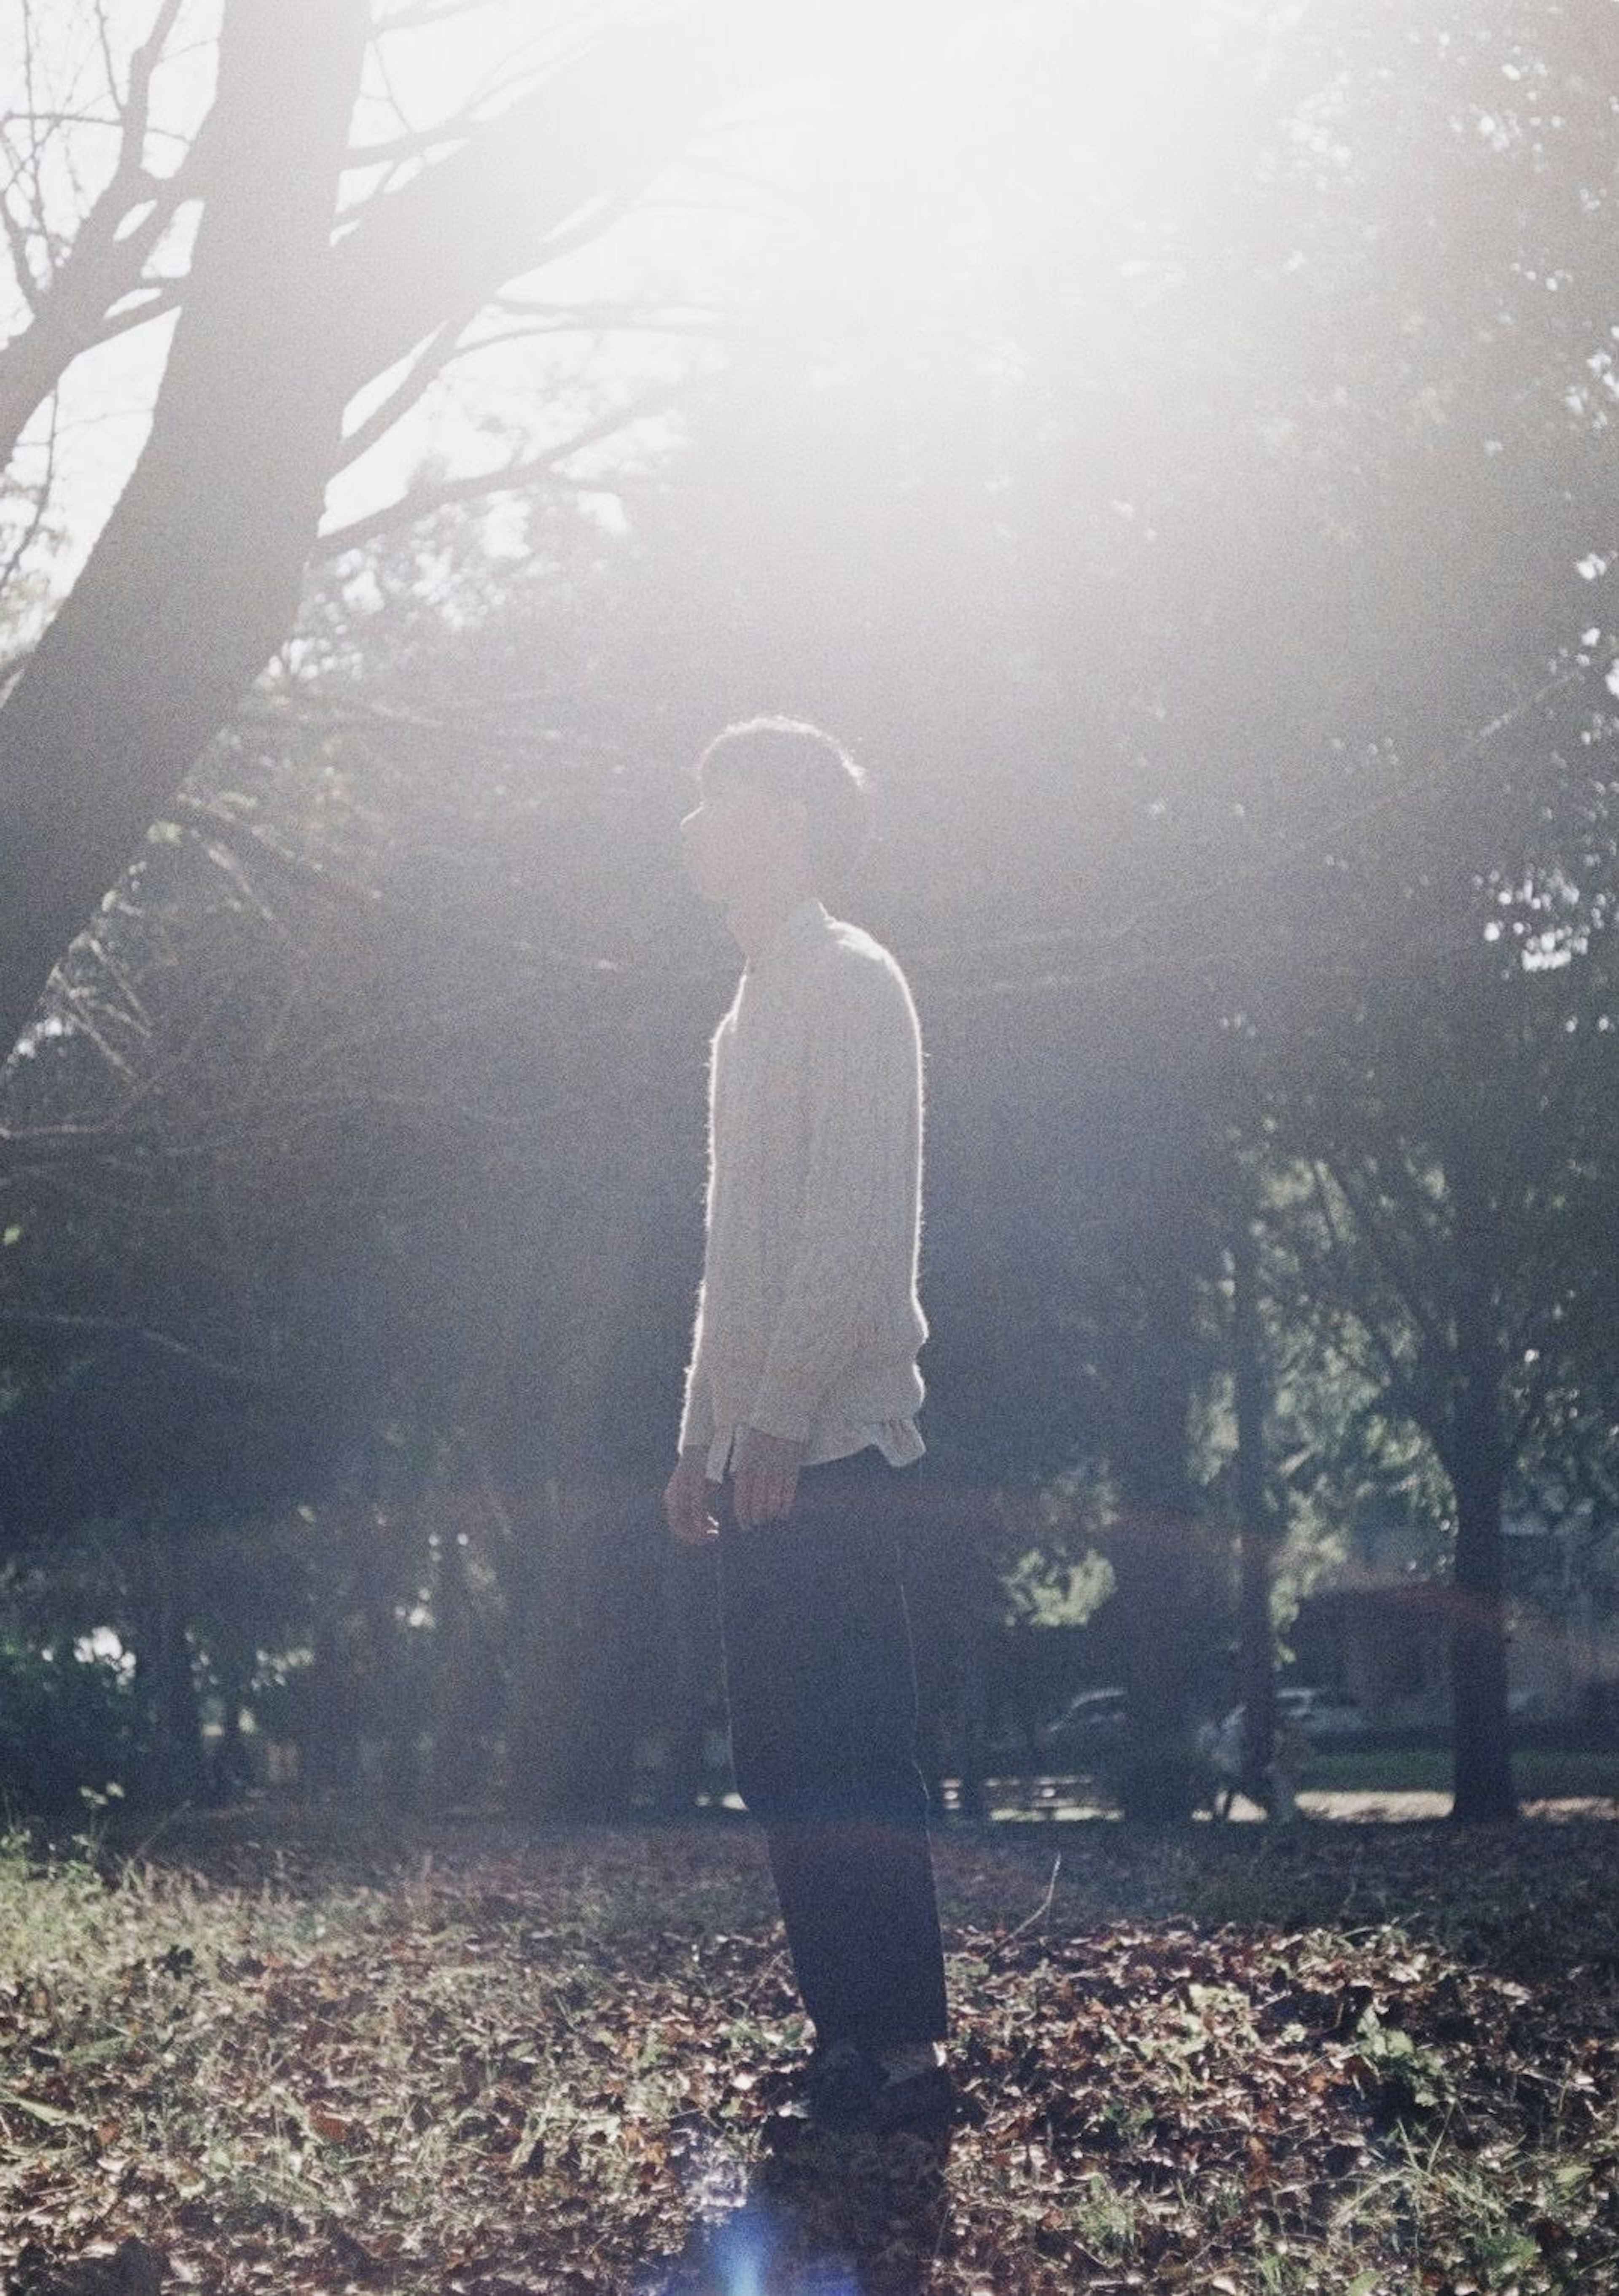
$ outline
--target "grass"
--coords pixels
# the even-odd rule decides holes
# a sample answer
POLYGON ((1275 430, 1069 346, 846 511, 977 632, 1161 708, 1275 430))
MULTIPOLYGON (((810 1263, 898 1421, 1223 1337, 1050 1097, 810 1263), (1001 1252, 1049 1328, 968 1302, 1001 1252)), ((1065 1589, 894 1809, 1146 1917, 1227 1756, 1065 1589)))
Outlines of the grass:
MULTIPOLYGON (((1307 1790, 1363 1792, 1419 1791, 1449 1792, 1452 1784, 1451 1751, 1445 1747, 1418 1747, 1400 1749, 1313 1750, 1301 1774, 1301 1785, 1307 1790)), ((1619 1797, 1619 1753, 1527 1748, 1514 1751, 1513 1777, 1522 1799, 1600 1796, 1619 1797)))
POLYGON ((912 2139, 879 2151, 815 2139, 767 2145, 770 2075, 806 2043, 759 1844, 749 1827, 559 1831, 267 1826, 261 1816, 128 1856, 83 1836, 57 1849, 14 1831, 0 1845, 0 2265, 48 2291, 50 2260, 110 2252, 130 2237, 168 2259, 167 2287, 510 2296, 542 2290, 662 2296, 1000 2292, 1184 2288, 1226 2296, 1419 2296, 1425 2291, 1619 2292, 1619 1827, 1539 1823, 1471 1837, 1439 1826, 1198 1829, 1156 1838, 1115 1824, 1068 1829, 1057 1853, 1034 1829, 947 1829, 936 1845, 966 2120, 942 2161, 912 2139))

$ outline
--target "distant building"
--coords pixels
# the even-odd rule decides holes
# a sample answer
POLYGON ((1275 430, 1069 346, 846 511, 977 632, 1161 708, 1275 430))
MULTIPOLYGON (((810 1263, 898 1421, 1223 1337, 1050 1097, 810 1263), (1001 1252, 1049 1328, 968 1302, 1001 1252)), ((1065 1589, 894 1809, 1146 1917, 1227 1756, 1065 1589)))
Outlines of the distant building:
MULTIPOLYGON (((1433 1568, 1408 1523, 1379 1514, 1357 1524, 1352 1555, 1314 1581, 1290 1630, 1299 1680, 1343 1693, 1361 1706, 1370 1724, 1388 1727, 1444 1726, 1449 1718, 1449 1645, 1455 1596, 1450 1576, 1433 1568)), ((1576 1555, 1590 1548, 1589 1521, 1566 1514, 1557 1520, 1525 1510, 1505 1519, 1509 1701, 1514 1713, 1544 1720, 1599 1723, 1619 1715, 1619 1626, 1589 1570, 1576 1567, 1576 1555)))

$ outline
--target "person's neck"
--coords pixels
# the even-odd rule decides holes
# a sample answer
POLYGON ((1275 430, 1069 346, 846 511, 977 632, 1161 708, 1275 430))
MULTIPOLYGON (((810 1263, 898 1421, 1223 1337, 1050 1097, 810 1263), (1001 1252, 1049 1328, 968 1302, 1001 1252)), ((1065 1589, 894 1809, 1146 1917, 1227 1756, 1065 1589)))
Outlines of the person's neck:
POLYGON ((768 947, 788 915, 807 899, 814 898, 813 889, 802 883, 753 887, 727 906, 727 922, 748 963, 753 962, 768 947))

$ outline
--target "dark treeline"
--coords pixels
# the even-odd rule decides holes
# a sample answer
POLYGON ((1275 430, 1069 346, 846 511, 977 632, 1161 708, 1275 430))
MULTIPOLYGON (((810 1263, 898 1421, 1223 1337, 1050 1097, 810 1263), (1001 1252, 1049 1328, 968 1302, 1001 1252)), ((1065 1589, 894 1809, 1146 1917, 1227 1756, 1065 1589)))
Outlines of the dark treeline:
POLYGON ((1106 1558, 1095 1634, 1131 1697, 1125 1807, 1146 1816, 1190 1806, 1196 1724, 1240 1690, 1263 1774, 1283 1593, 1377 1509, 1429 1540, 1449 1620, 1458 1817, 1512 1813, 1503 1522, 1515 1508, 1563 1523, 1582 1603, 1614 1633, 1619 1180, 1614 1148, 1615 805, 1611 554, 1613 62, 1547 5, 1402 13, 1344 5, 1283 35, 1235 7, 1188 36, 1148 9, 1108 73, 1076 80, 1068 37, 1040 9, 966 17, 943 85, 974 91, 974 144, 910 199, 862 148, 797 193, 792 226, 726 275, 724 351, 683 375, 655 439, 568 483, 546 472, 487 504, 420 480, 415 512, 318 555, 296 636, 186 779, 52 988, 47 1022, 5 1076, 4 1524, 20 1711, 57 1713, 11 1757, 23 1792, 93 1785, 115 1727, 126 1789, 154 1801, 205 1792, 200 1697, 219 1699, 228 1776, 241 1709, 298 1739, 316 1790, 355 1791, 368 1743, 399 1804, 496 1800, 524 1814, 622 1808, 651 1733, 687 1765, 714 1683, 707 1560, 672 1550, 660 1517, 700 1246, 703 1049, 740 960, 675 866, 685 767, 727 718, 786 707, 835 726, 873 773, 878 833, 859 879, 832 899, 893 945, 915 984, 928 1050, 927 1409, 913 1542, 925 1661, 960 1742, 969 1736, 1009 1588, 1106 1558), (29 1676, 22 1655, 108 1625, 135 1660, 110 1721, 29 1676))

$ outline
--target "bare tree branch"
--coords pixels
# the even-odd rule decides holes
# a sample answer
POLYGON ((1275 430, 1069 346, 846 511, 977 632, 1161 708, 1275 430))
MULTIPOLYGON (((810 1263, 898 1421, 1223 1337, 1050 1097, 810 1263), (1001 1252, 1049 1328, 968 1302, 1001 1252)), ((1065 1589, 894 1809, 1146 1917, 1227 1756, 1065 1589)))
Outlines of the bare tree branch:
POLYGON ((143 1339, 154 1346, 196 1363, 224 1378, 252 1384, 264 1384, 264 1374, 247 1365, 225 1362, 205 1350, 140 1321, 112 1316, 21 1308, 8 1306, 0 1300, 0 1324, 88 1331, 143 1339))
POLYGON ((413 159, 425 159, 444 145, 463 145, 476 131, 478 122, 465 108, 443 121, 371 145, 351 146, 342 166, 345 176, 376 168, 393 167, 413 159))
POLYGON ((539 455, 516 461, 496 471, 476 473, 411 490, 393 503, 317 538, 311 563, 326 563, 388 533, 413 523, 442 509, 522 489, 564 476, 560 466, 582 450, 615 434, 664 402, 664 392, 645 393, 636 404, 609 413, 568 440, 539 455))
POLYGON ((4 566, 0 568, 0 596, 9 589, 29 552, 43 529, 47 513, 54 474, 60 409, 58 394, 52 393, 51 414, 45 446, 45 468, 37 488, 32 512, 4 566))
POLYGON ((180 308, 186 282, 181 279, 143 283, 133 292, 143 292, 151 288, 148 299, 128 308, 115 312, 94 339, 98 346, 132 332, 180 308))
MULTIPOLYGON (((1364 1333, 1382 1364, 1389 1398, 1394 1406, 1431 1434, 1419 1387, 1382 1330, 1378 1318, 1355 1304, 1355 1287, 1349 1279, 1349 1252, 1333 1212, 1325 1185, 1326 1168, 1319 1159, 1311 1160, 1312 1188, 1329 1242, 1329 1255, 1339 1304, 1364 1333)), ((1343 1185, 1333 1171, 1335 1185, 1343 1185)))
POLYGON ((65 255, 43 280, 31 282, 24 233, 5 202, 0 202, 12 257, 32 314, 30 322, 0 350, 0 472, 11 464, 22 430, 81 352, 124 327, 103 328, 106 314, 139 285, 145 263, 184 201, 200 192, 207 123, 184 160, 168 177, 154 177, 145 166, 151 81, 178 15, 183 0, 161 0, 151 31, 131 61, 128 91, 123 100, 119 150, 110 177, 91 206, 65 255), (146 211, 131 230, 122 229, 132 212, 144 205, 146 211))
POLYGON ((589 53, 549 74, 531 95, 511 105, 454 155, 415 175, 399 190, 369 203, 334 248, 330 299, 334 320, 332 350, 353 396, 442 326, 445 311, 477 309, 516 279, 602 232, 637 199, 710 108, 746 80, 748 66, 724 45, 703 39, 713 12, 696 5, 650 26, 643 24, 604 37, 589 53))
POLYGON ((1367 1190, 1352 1182, 1343 1159, 1327 1158, 1326 1163, 1369 1248, 1438 1364, 1447 1360, 1450 1353, 1447 1337, 1435 1318, 1433 1309, 1396 1234, 1394 1221, 1383 1215, 1367 1190))
POLYGON ((25 232, 12 210, 9 189, 0 198, 0 227, 4 232, 19 291, 29 310, 38 312, 43 298, 42 284, 35 278, 25 232))
POLYGON ((461 336, 476 316, 475 310, 461 310, 446 320, 417 354, 404 377, 363 422, 346 435, 333 473, 351 466, 393 429, 398 421, 417 404, 462 350, 461 336))
MULTIPOLYGON (((348 468, 391 430, 451 365, 460 359, 501 344, 557 330, 549 327, 524 325, 463 340, 464 330, 474 323, 484 299, 451 316, 436 330, 395 390, 345 439, 337 470, 348 468)), ((584 214, 550 234, 536 251, 535 266, 555 259, 595 239, 634 204, 632 190, 606 194, 589 203, 584 214)))

